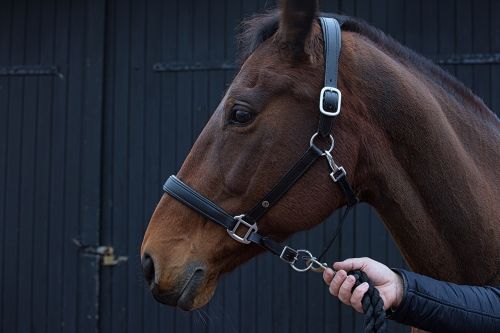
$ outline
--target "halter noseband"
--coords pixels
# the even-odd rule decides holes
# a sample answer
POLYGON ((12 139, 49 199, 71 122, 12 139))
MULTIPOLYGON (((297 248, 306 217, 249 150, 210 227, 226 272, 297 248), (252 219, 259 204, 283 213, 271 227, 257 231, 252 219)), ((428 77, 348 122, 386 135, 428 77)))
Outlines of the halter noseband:
POLYGON ((345 168, 336 164, 331 154, 334 144, 334 139, 330 133, 332 128, 334 117, 339 115, 341 108, 341 93, 337 88, 338 67, 341 45, 341 30, 338 21, 333 18, 320 17, 320 21, 324 38, 325 82, 321 91, 319 108, 320 112, 318 130, 311 138, 309 147, 302 156, 271 190, 267 195, 246 214, 234 216, 230 215, 219 206, 193 189, 173 175, 166 181, 163 187, 165 192, 210 220, 226 229, 229 235, 236 241, 246 244, 256 244, 276 255, 289 264, 297 271, 319 270, 325 265, 318 261, 329 248, 339 231, 342 223, 350 208, 359 201, 347 180, 345 168), (266 236, 261 235, 258 231, 257 221, 277 203, 311 166, 315 163, 318 158, 325 157, 331 170, 330 177, 341 189, 347 200, 347 207, 343 217, 339 223, 335 236, 317 260, 308 250, 295 250, 285 245, 281 244, 266 236), (329 138, 332 146, 327 150, 322 150, 315 145, 315 141, 318 135, 323 138, 329 138), (304 261, 300 268, 296 263, 304 261))

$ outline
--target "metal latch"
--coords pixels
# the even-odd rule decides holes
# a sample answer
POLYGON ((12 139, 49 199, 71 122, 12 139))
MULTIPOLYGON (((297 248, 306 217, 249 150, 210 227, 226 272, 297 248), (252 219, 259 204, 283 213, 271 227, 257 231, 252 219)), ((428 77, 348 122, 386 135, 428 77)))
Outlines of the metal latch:
POLYGON ((118 256, 116 255, 112 246, 105 246, 101 245, 97 246, 85 245, 81 241, 77 239, 73 239, 73 243, 83 252, 88 255, 95 255, 101 258, 100 262, 102 266, 114 266, 120 263, 128 261, 128 257, 124 256, 118 256))
POLYGON ((114 248, 110 246, 100 246, 96 249, 97 255, 98 253, 101 257, 101 265, 104 266, 113 266, 118 264, 121 262, 126 262, 129 258, 125 256, 116 256, 114 252, 114 248))

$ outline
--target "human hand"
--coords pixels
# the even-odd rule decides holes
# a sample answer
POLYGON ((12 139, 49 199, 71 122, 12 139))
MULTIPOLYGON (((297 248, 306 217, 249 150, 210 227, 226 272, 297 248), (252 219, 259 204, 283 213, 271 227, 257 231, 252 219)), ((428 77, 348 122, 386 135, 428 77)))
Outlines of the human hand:
POLYGON ((352 291, 355 283, 355 276, 347 276, 347 272, 358 269, 366 273, 373 285, 378 289, 384 303, 384 310, 397 307, 401 302, 403 295, 403 282, 401 277, 386 266, 370 258, 354 258, 334 263, 333 267, 336 271, 336 273, 330 268, 325 269, 323 273, 323 278, 326 284, 329 285, 329 290, 331 294, 337 297, 345 304, 351 306, 358 312, 363 313, 362 305, 361 301, 369 286, 366 282, 361 284, 352 291))

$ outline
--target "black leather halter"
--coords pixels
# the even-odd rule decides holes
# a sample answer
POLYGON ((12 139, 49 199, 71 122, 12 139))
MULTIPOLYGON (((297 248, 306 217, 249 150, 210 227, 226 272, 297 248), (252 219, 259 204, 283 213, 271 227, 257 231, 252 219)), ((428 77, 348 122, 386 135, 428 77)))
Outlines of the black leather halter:
POLYGON ((334 140, 331 133, 334 118, 340 114, 341 104, 341 93, 337 88, 338 67, 341 45, 341 30, 338 21, 332 18, 321 17, 320 21, 324 38, 325 76, 325 83, 320 95, 320 113, 318 131, 311 138, 309 147, 302 156, 295 164, 279 181, 264 198, 257 203, 248 213, 235 216, 229 214, 219 206, 196 191, 173 175, 165 182, 163 189, 170 195, 212 221, 225 228, 230 236, 238 242, 246 244, 254 243, 277 255, 292 266, 295 270, 302 271, 321 268, 322 264, 318 261, 333 242, 334 238, 318 259, 306 250, 295 250, 259 233, 257 224, 258 220, 272 208, 316 161, 320 157, 325 157, 331 170, 330 177, 341 189, 347 199, 347 207, 344 215, 338 227, 334 237, 338 234, 341 225, 350 208, 359 201, 347 180, 346 170, 336 164, 331 154, 334 144, 334 140), (323 150, 317 147, 315 141, 318 136, 329 139, 331 143, 329 150, 323 150), (306 263, 299 267, 295 264, 302 260, 306 263))

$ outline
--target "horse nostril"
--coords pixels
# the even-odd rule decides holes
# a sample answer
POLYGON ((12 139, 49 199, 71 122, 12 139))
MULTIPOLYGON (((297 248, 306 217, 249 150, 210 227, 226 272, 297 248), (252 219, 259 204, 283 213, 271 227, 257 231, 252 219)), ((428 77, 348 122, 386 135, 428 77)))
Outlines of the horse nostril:
POLYGON ((142 264, 144 276, 147 283, 151 286, 151 285, 154 281, 155 275, 155 271, 154 262, 150 255, 146 253, 143 257, 142 260, 142 264))

